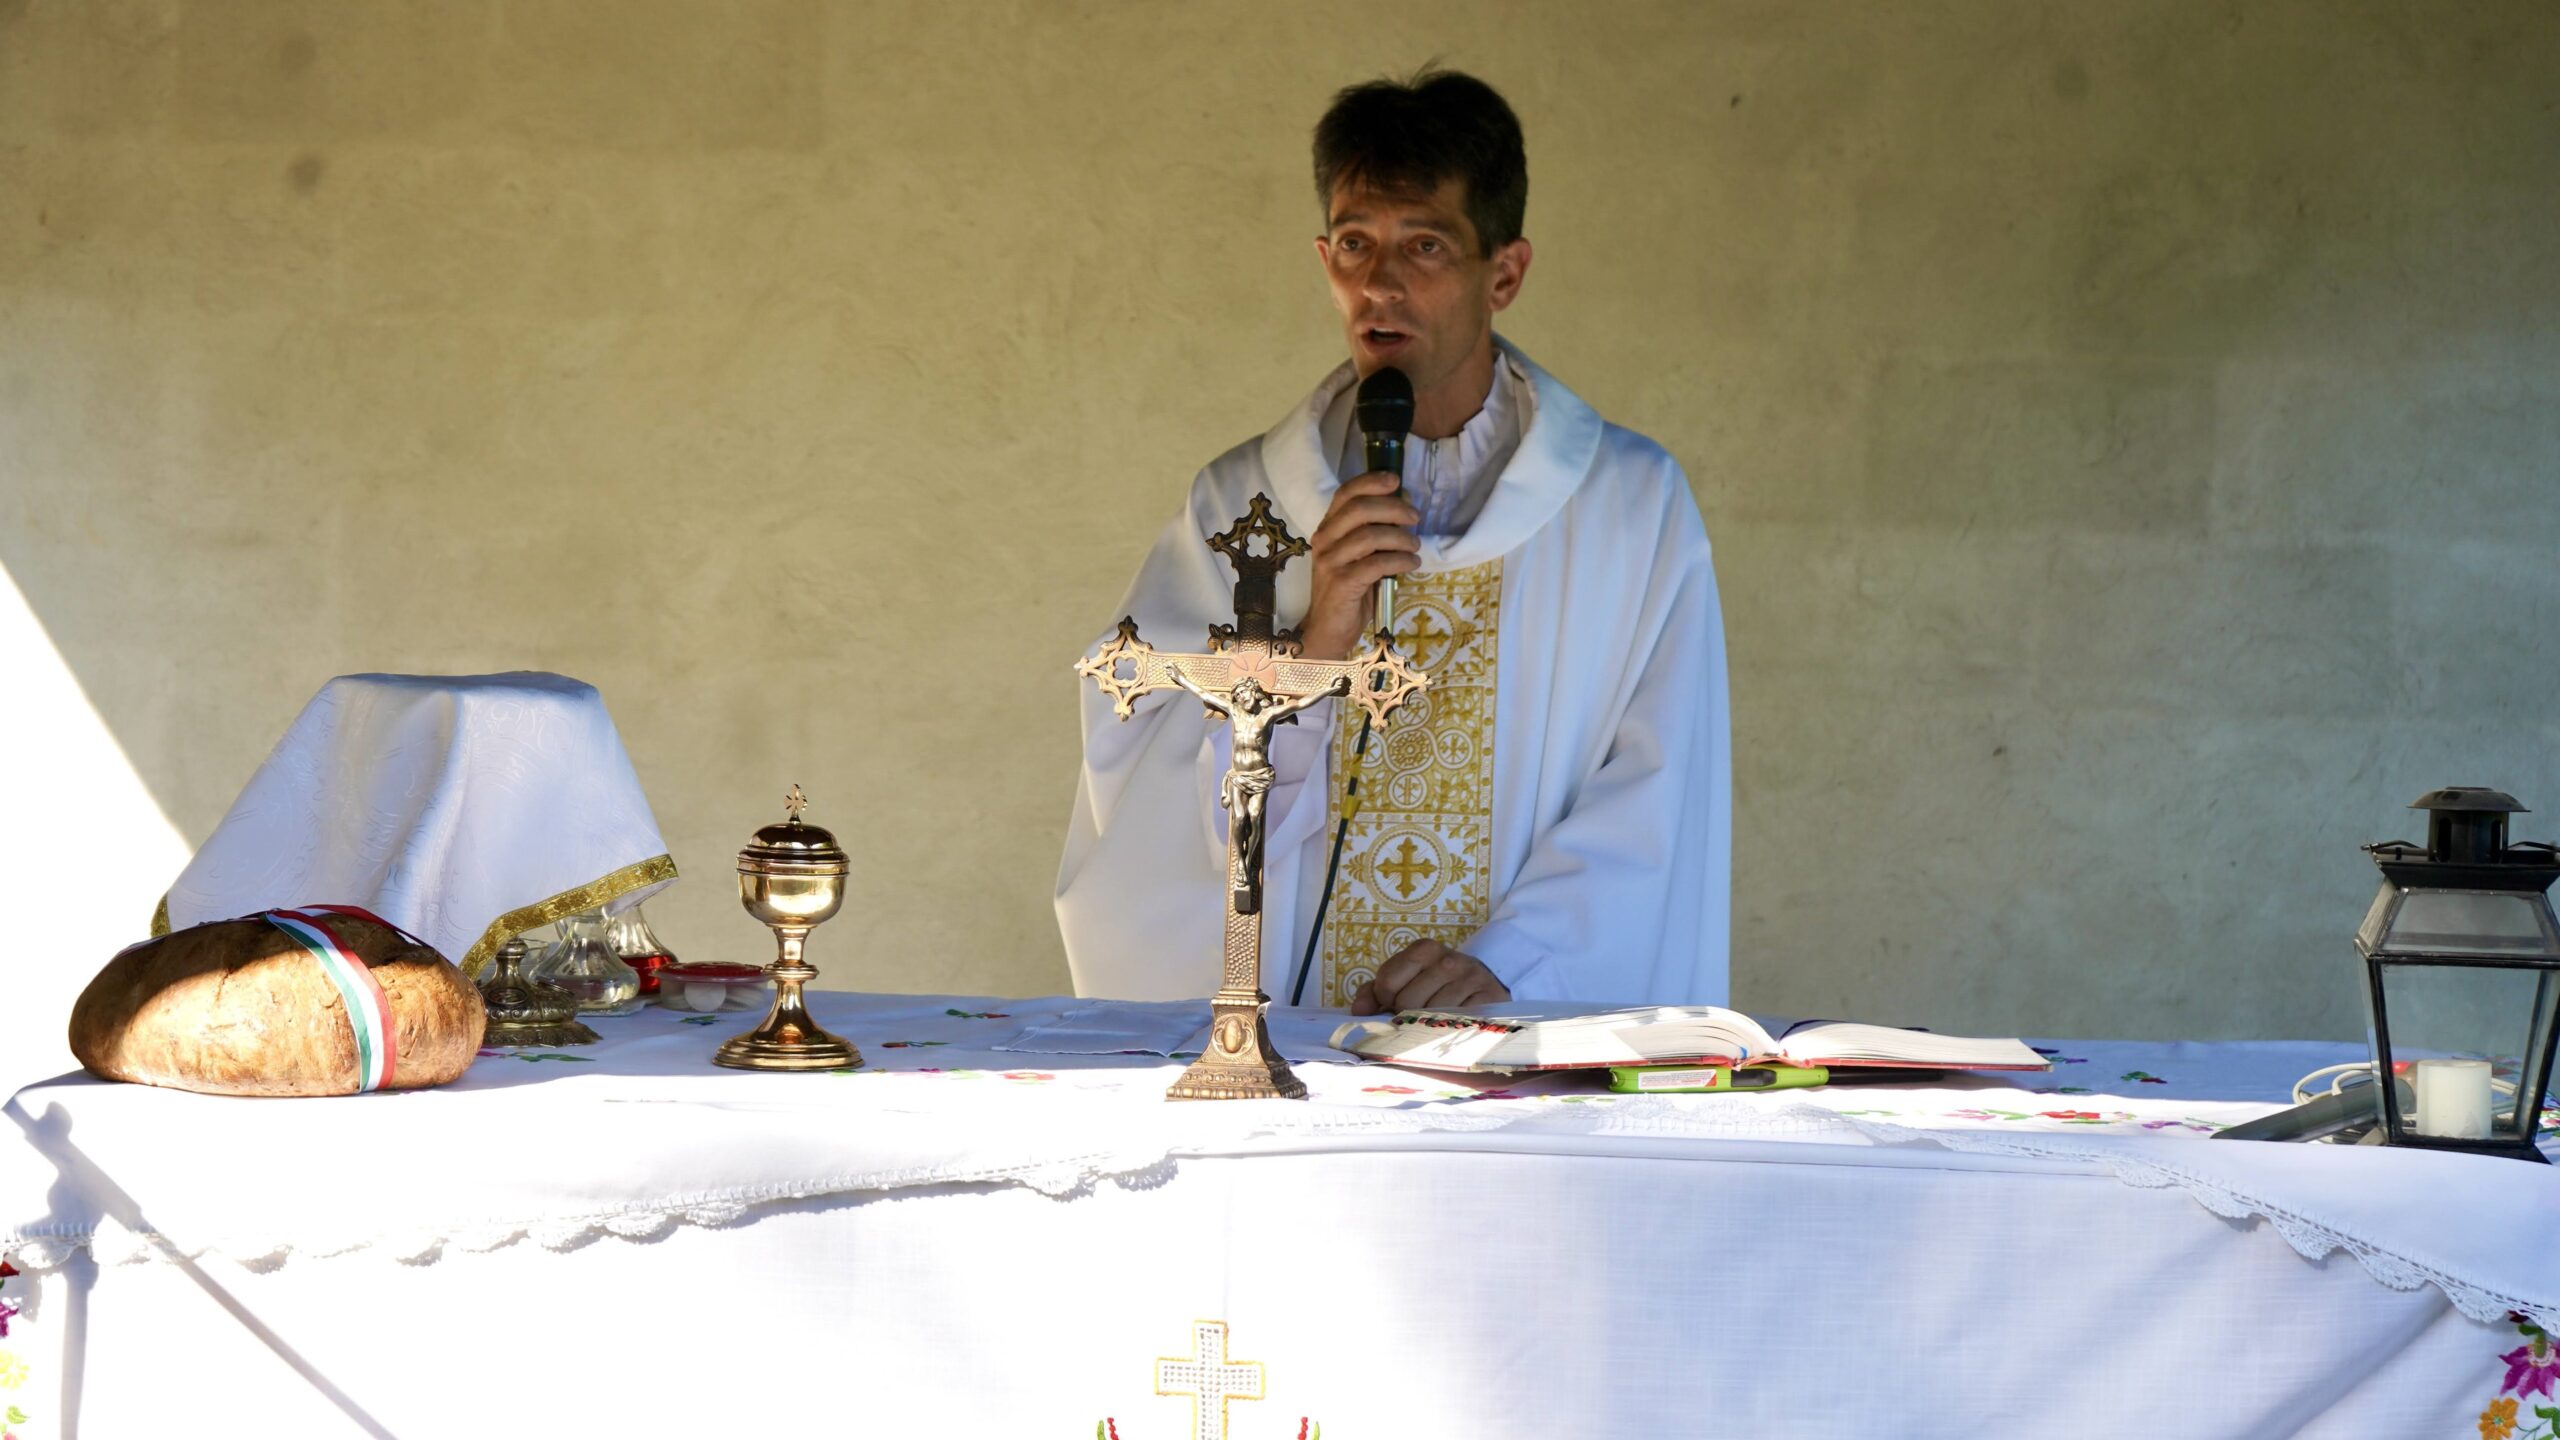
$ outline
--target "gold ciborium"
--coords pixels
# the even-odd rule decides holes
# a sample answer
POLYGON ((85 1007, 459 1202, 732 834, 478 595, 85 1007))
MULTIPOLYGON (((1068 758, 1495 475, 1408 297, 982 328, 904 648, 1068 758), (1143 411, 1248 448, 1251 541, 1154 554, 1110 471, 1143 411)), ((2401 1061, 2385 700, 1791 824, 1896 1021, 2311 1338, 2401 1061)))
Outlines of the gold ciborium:
POLYGON ((851 1043, 818 1027, 805 1010, 802 987, 818 973, 804 958, 805 941, 811 929, 835 915, 842 902, 849 861, 828 830, 800 821, 807 801, 795 784, 786 800, 787 822, 761 827, 737 859, 742 907, 775 932, 779 958, 765 969, 776 990, 772 1007, 758 1029, 723 1042, 714 1056, 719 1065, 762 1070, 823 1070, 859 1067, 863 1061, 851 1043))

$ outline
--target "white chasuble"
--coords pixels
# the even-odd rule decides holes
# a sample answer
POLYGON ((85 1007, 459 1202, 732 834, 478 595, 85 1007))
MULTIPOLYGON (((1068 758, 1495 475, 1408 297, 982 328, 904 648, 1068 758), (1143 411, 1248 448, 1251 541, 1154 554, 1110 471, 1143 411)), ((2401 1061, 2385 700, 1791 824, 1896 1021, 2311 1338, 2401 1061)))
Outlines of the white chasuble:
POLYGON ((1334 777, 1358 776, 1356 793, 1345 783, 1331 785, 1332 819, 1344 838, 1339 869, 1322 934, 1322 986, 1309 991, 1308 1002, 1343 1008, 1389 957, 1416 941, 1429 938, 1461 949, 1491 914, 1493 794, 1501 560, 1462 571, 1407 575, 1396 584, 1395 640, 1402 652, 1430 676, 1430 687, 1391 713, 1383 730, 1362 740, 1362 710, 1338 706, 1330 767, 1334 777))
MULTIPOLYGON (((1420 534, 1422 576, 1479 578, 1488 679, 1471 683, 1468 656, 1428 667, 1453 703, 1465 691, 1490 708, 1492 745, 1473 760, 1486 797, 1479 841, 1451 829, 1481 884, 1482 914, 1434 913, 1427 929, 1337 892, 1326 928, 1355 927, 1338 949, 1316 955, 1304 1000, 1341 1000, 1340 979, 1371 964, 1399 926, 1460 943, 1523 1001, 1710 1003, 1727 999, 1731 798, 1725 644, 1708 539, 1681 467, 1649 439, 1610 424, 1506 341, 1498 343, 1523 392, 1520 440, 1461 532, 1420 534)), ((1078 994, 1151 999, 1203 998, 1218 986, 1224 929, 1226 824, 1218 799, 1229 746, 1194 698, 1175 692, 1142 696, 1128 721, 1061 656, 1058 683, 1079 689, 1084 757, 1058 874, 1055 906, 1078 994)), ((1200 472, 1118 607, 1096 619, 1088 654, 1126 613, 1158 650, 1202 650, 1211 624, 1232 623, 1233 573, 1207 543, 1265 493, 1294 534, 1312 536, 1339 486, 1353 370, 1344 364, 1266 435, 1232 449, 1200 472)), ((1286 1001, 1321 904, 1341 776, 1330 743, 1344 706, 1329 701, 1271 735, 1276 781, 1267 798, 1262 988, 1286 1001)), ((1385 828, 1398 813, 1456 823, 1430 808, 1380 813, 1361 853, 1368 901, 1383 900, 1428 855, 1419 832, 1411 856, 1385 828)), ((1278 576, 1277 620, 1294 625, 1309 603, 1309 563, 1300 559, 1278 576)), ((1399 585, 1400 621, 1431 589, 1399 585)))

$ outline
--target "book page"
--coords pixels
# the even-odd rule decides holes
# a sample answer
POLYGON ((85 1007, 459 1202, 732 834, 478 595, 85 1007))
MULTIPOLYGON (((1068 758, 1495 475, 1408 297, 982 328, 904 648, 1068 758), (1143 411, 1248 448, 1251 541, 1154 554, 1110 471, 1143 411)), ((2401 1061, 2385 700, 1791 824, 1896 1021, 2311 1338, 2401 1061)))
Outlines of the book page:
POLYGON ((1391 1022, 1371 1021, 1345 1027, 1334 1043, 1373 1059, 1436 1068, 1524 1069, 1690 1061, 1736 1062, 1772 1053, 1776 1042, 1747 1015, 1713 1006, 1666 1006, 1601 1009, 1513 1006, 1474 1011, 1400 1011, 1391 1022))
POLYGON ((1374 1060, 1446 1069, 1473 1069, 1487 1064, 1486 1057, 1513 1033, 1505 1029, 1484 1027, 1473 1023, 1471 1017, 1455 1016, 1418 1022, 1400 1014, 1394 1021, 1379 1019, 1347 1022, 1331 1037, 1333 1046, 1374 1060))
POLYGON ((1935 1068, 2041 1070, 2051 1068, 2048 1061, 2018 1039, 1969 1037, 1841 1021, 1805 1021, 1788 1030, 1776 1052, 1800 1065, 1908 1065, 1935 1068))

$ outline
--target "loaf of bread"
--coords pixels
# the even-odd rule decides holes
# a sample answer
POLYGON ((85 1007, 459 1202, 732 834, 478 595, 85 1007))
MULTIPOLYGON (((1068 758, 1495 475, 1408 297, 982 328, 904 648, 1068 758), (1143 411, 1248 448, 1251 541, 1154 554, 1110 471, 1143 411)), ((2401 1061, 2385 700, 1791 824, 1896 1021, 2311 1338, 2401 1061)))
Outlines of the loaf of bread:
POLYGON ((317 1096, 434 1086, 457 1078, 470 1065, 484 1036, 485 1012, 477 989, 437 951, 362 913, 310 910, 246 918, 201 924, 134 946, 115 956, 81 993, 70 1018, 69 1047, 84 1067, 101 1077, 227 1096, 317 1096))

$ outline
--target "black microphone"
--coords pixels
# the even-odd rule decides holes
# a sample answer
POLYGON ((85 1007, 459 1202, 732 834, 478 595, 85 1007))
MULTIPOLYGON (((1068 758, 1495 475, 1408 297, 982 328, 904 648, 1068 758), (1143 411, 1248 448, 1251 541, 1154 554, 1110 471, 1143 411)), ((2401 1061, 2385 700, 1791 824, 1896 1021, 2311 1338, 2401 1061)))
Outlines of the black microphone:
POLYGON ((1414 392, 1409 378, 1399 369, 1386 366, 1362 380, 1356 393, 1355 416, 1363 436, 1365 465, 1369 471, 1384 471, 1401 477, 1405 441, 1413 423, 1415 411, 1414 392))
MULTIPOLYGON (((1411 381, 1400 369, 1385 366, 1360 382, 1355 399, 1355 418, 1363 434, 1364 462, 1368 471, 1382 471, 1398 476, 1399 495, 1406 439, 1414 419, 1415 405, 1411 381)), ((1394 580, 1387 576, 1377 586, 1377 618, 1379 630, 1391 632, 1394 614, 1394 580)))

